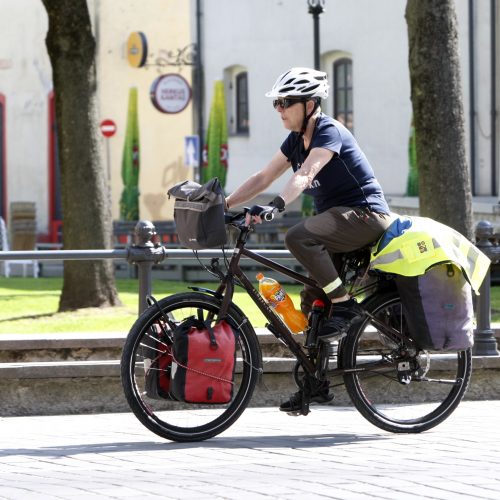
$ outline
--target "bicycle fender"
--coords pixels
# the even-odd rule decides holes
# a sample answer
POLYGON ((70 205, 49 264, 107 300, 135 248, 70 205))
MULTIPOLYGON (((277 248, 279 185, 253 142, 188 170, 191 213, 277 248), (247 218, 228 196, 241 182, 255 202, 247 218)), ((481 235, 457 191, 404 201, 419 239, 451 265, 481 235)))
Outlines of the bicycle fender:
MULTIPOLYGON (((223 296, 223 295, 219 293, 214 290, 203 287, 192 286, 188 286, 188 288, 194 291, 211 295, 220 300, 222 300, 223 296)), ((248 319, 246 315, 240 307, 238 306, 233 302, 231 302, 231 307, 235 309, 242 317, 248 321, 248 319)))
POLYGON ((216 291, 214 290, 203 287, 192 286, 188 286, 188 288, 194 291, 195 291, 208 294, 213 296, 219 299, 222 299, 222 295, 216 291))

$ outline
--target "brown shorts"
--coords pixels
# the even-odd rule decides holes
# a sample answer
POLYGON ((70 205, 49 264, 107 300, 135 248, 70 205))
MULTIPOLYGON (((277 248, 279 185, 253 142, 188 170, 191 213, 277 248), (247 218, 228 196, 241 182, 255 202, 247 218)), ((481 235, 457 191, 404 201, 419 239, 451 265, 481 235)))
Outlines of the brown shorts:
MULTIPOLYGON (((343 297, 347 292, 340 280, 333 261, 333 254, 350 252, 377 241, 392 221, 392 216, 385 214, 375 213, 363 208, 343 207, 334 207, 320 214, 309 217, 300 222, 288 230, 285 237, 285 245, 316 281, 328 298, 343 297)), ((313 298, 318 298, 316 294, 311 294, 311 290, 306 288, 303 294, 303 310, 308 311, 313 298)))

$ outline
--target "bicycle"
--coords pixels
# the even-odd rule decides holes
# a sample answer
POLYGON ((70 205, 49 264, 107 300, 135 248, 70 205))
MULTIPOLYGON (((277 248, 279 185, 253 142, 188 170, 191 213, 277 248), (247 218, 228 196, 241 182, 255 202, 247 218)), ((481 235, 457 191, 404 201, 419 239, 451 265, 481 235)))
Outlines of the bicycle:
POLYGON ((409 336, 404 314, 392 275, 369 270, 370 247, 345 254, 341 257, 340 277, 364 309, 363 317, 351 326, 346 337, 332 344, 317 339, 317 332, 328 311, 316 304, 309 316, 309 325, 302 336, 293 335, 283 321, 269 306, 240 267, 240 259, 244 257, 304 284, 318 288, 314 280, 261 255, 245 247, 253 227, 245 225, 245 211, 234 215, 226 215, 226 223, 237 229, 236 243, 225 272, 220 268, 218 259, 213 259, 210 268, 220 279, 220 285, 214 290, 192 286, 190 292, 179 293, 157 301, 150 297, 150 307, 140 316, 132 327, 124 345, 121 364, 122 382, 128 404, 139 421, 151 431, 166 439, 183 442, 209 439, 224 431, 234 423, 249 404, 256 384, 263 371, 262 355, 255 330, 243 311, 232 302, 235 285, 243 287, 269 322, 266 326, 289 350, 297 360, 293 374, 296 385, 304 392, 302 407, 298 414, 307 415, 309 411, 309 397, 317 384, 326 384, 331 388, 344 384, 352 403, 365 418, 380 429, 396 433, 419 433, 432 428, 447 418, 459 404, 469 384, 472 366, 471 348, 451 354, 422 352, 409 336), (153 358, 157 359, 170 352, 173 331, 180 322, 192 316, 213 322, 226 316, 238 333, 236 374, 232 400, 224 405, 189 404, 171 400, 168 396, 158 399, 149 395, 145 383, 145 375, 153 358), (306 337, 302 344, 297 337, 306 337))

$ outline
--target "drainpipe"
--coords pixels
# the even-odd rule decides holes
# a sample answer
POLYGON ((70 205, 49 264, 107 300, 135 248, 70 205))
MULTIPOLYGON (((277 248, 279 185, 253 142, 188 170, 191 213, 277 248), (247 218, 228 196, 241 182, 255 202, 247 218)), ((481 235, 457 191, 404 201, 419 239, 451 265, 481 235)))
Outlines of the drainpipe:
POLYGON ((490 51, 491 55, 491 136, 491 190, 492 196, 497 196, 498 192, 497 169, 497 151, 496 122, 497 118, 496 101, 496 0, 490 0, 490 25, 491 47, 490 51))
POLYGON ((196 55, 197 93, 198 97, 197 104, 197 114, 199 143, 198 160, 199 163, 198 168, 198 178, 194 180, 200 181, 201 177, 201 169, 203 161, 204 135, 203 123, 204 119, 203 113, 204 107, 204 88, 203 84, 204 80, 202 58, 202 23, 201 0, 196 0, 196 26, 197 46, 196 55))
POLYGON ((469 86, 470 130, 470 165, 471 187, 472 195, 475 195, 476 190, 475 175, 476 140, 475 121, 475 65, 474 42, 474 0, 469 0, 468 5, 469 31, 469 86))

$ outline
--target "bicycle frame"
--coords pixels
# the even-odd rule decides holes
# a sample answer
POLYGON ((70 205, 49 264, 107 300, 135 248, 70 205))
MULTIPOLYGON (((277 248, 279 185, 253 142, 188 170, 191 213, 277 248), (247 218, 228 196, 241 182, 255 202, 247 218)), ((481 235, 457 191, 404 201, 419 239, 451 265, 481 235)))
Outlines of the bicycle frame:
MULTIPOLYGON (((122 382, 127 400, 133 412, 145 426, 160 436, 176 441, 193 441, 211 438, 231 426, 249 403, 259 377, 263 370, 262 355, 255 333, 247 317, 233 302, 235 285, 241 285, 268 321, 267 327, 297 359, 291 374, 299 390, 279 409, 293 415, 308 415, 311 402, 328 403, 334 395, 329 390, 343 384, 352 402, 364 417, 379 428, 392 432, 421 432, 437 425, 451 414, 462 399, 470 380, 472 355, 470 348, 446 359, 445 365, 432 370, 430 353, 419 349, 408 334, 404 308, 392 276, 384 273, 369 272, 368 248, 363 248, 334 259, 340 277, 349 293, 356 296, 362 310, 338 344, 322 340, 317 333, 329 311, 313 306, 303 337, 295 336, 262 297, 240 266, 240 258, 246 258, 321 292, 315 281, 244 247, 252 227, 244 226, 244 213, 228 217, 227 223, 239 228, 239 235, 225 273, 218 266, 218 259, 212 260, 211 269, 221 281, 216 291, 193 287, 194 293, 182 293, 156 301, 151 297, 153 305, 134 324, 125 342, 121 363, 122 382), (235 353, 240 363, 241 375, 233 380, 235 392, 229 404, 203 406, 205 403, 186 404, 171 397, 170 384, 177 353, 171 345, 177 328, 193 316, 210 324, 225 318, 238 333, 235 353), (427 382, 440 385, 436 394, 413 385, 427 382), (158 391, 161 372, 164 382, 168 381, 167 392, 158 391), (453 376, 446 379, 432 376, 443 370, 453 376), (364 280, 367 272, 375 279, 364 280)), ((187 366, 183 367, 203 374, 187 366)))
POLYGON ((240 233, 237 239, 227 272, 222 279, 216 293, 223 297, 220 315, 225 316, 232 301, 234 290, 233 278, 237 279, 269 322, 268 328, 275 337, 284 343, 291 351, 308 374, 313 375, 317 368, 309 358, 307 353, 302 349, 301 344, 295 340, 294 336, 283 321, 266 302, 240 267, 239 262, 242 257, 247 257, 300 283, 315 288, 320 292, 322 291, 317 285, 316 281, 296 272, 291 269, 246 248, 245 245, 251 231, 249 227, 238 226, 240 233))

